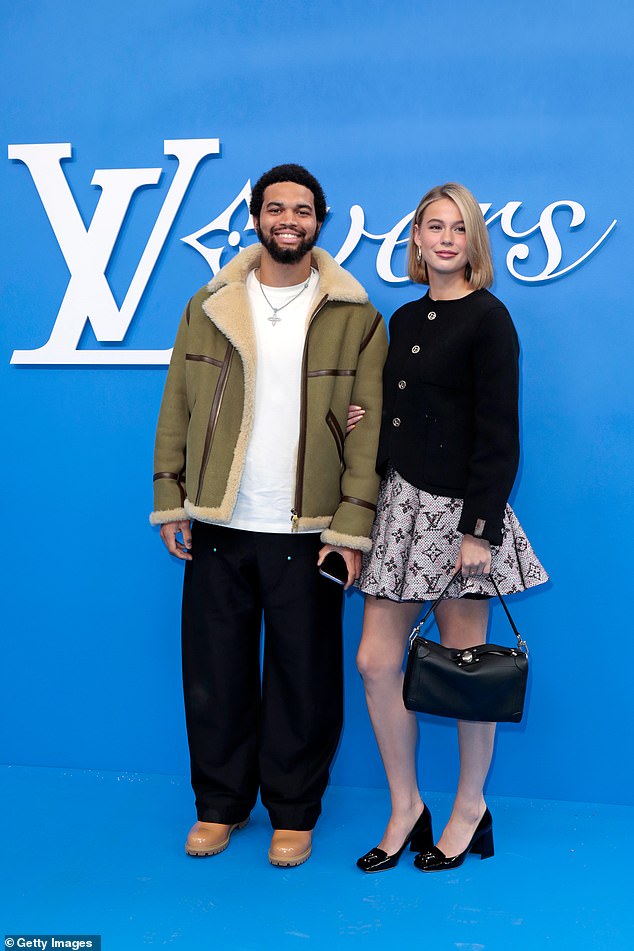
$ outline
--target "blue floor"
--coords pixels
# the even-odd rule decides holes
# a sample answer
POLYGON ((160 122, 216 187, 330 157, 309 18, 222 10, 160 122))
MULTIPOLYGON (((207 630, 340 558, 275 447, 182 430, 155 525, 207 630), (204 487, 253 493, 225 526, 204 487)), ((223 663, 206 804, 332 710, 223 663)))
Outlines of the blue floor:
MULTIPOLYGON (((485 861, 473 856, 456 872, 426 876, 414 869, 409 852, 395 870, 369 877, 356 870, 353 859, 376 843, 386 817, 387 792, 373 789, 329 788, 315 837, 313 857, 303 866, 287 870, 270 867, 266 856, 270 834, 268 818, 259 805, 247 829, 234 835, 228 851, 217 857, 193 860, 183 853, 184 836, 194 818, 189 781, 180 777, 21 767, 0 767, 0 811, 2 862, 0 868, 0 934, 101 934, 103 951, 167 947, 187 951, 265 951, 269 948, 327 949, 384 947, 386 942, 405 949, 474 951, 557 948, 578 951, 630 951, 634 948, 633 901, 630 856, 633 844, 634 807, 488 798, 494 821, 496 857, 485 861)), ((450 808, 449 797, 437 794, 427 797, 439 832, 450 808)))

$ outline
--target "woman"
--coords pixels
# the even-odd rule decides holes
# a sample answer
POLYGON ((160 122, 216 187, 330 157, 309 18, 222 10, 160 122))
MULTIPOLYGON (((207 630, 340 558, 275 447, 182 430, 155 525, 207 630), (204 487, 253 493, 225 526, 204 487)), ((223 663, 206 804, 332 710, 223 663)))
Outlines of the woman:
POLYGON ((381 842, 356 863, 367 873, 395 867, 406 845, 419 853, 414 864, 425 872, 460 866, 470 851, 485 857, 493 854, 492 821, 482 793, 493 751, 495 723, 458 722, 460 777, 451 815, 436 847, 433 843, 431 817, 419 794, 415 768, 416 716, 405 709, 402 700, 402 664, 407 638, 424 602, 437 598, 455 571, 462 571, 434 612, 443 645, 461 650, 486 641, 489 597, 495 593, 487 577, 492 567, 501 593, 515 593, 548 580, 507 501, 518 466, 518 340, 506 307, 487 290, 494 277, 487 230, 475 197, 461 185, 451 183, 431 189, 420 201, 413 220, 409 246, 409 274, 412 281, 430 285, 427 295, 398 309, 390 322, 390 347, 384 373, 384 407, 377 468, 383 475, 370 555, 366 556, 358 585, 365 595, 363 631, 357 660, 364 682, 368 707, 390 786, 392 812, 381 842))

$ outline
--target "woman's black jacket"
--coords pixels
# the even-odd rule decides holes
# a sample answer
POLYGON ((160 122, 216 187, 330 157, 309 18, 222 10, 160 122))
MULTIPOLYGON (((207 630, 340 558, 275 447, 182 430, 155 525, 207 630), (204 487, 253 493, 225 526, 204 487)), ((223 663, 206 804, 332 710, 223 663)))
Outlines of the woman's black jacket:
POLYGON ((384 397, 382 423, 376 469, 383 474, 389 462, 413 486, 434 494, 465 499, 458 531, 487 539, 494 545, 500 545, 503 514, 516 475, 519 458, 518 415, 519 346, 516 331, 506 307, 488 291, 482 289, 455 301, 433 301, 428 295, 397 310, 390 321, 390 345, 383 378, 384 397))

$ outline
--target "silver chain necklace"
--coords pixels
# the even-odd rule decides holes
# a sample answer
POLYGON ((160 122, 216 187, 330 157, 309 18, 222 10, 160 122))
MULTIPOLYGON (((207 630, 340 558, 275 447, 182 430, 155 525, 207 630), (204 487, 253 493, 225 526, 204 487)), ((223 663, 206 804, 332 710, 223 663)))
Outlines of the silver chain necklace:
POLYGON ((289 300, 280 306, 278 307, 274 307, 268 298, 265 292, 259 276, 259 268, 257 278, 261 292, 266 302, 273 312, 267 319, 274 326, 283 319, 277 316, 278 312, 285 308, 298 299, 307 288, 310 282, 312 275, 312 269, 308 278, 299 291, 289 300))

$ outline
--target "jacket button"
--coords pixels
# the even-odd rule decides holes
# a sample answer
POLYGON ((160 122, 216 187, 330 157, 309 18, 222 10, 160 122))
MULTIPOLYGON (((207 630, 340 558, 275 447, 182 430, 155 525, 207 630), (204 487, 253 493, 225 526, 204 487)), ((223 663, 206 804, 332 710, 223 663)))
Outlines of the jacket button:
POLYGON ((400 390, 404 390, 406 388, 407 384, 405 380, 400 380, 398 383, 398 387, 400 390))
POLYGON ((428 316, 428 320, 432 320, 436 319, 437 314, 433 311, 430 311, 427 316, 428 316))
POLYGON ((393 426, 397 428, 401 425, 401 421, 399 417, 394 417, 392 421, 393 426))
POLYGON ((414 354, 416 354, 420 352, 420 346, 418 345, 414 345, 412 348, 411 352, 414 354))

